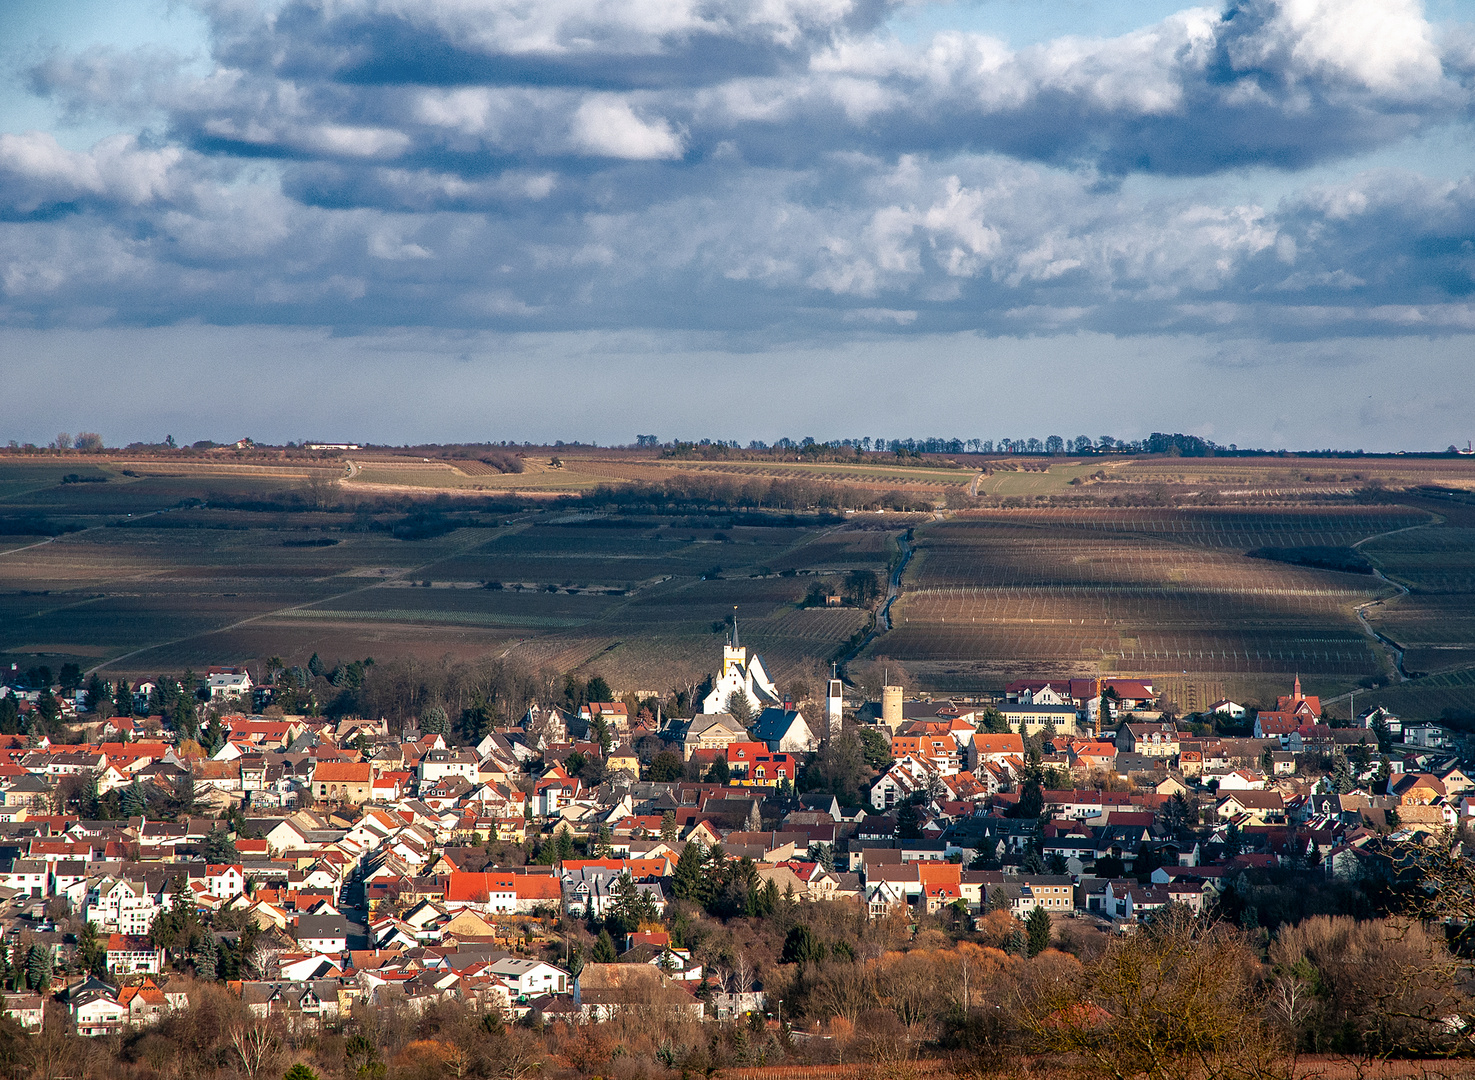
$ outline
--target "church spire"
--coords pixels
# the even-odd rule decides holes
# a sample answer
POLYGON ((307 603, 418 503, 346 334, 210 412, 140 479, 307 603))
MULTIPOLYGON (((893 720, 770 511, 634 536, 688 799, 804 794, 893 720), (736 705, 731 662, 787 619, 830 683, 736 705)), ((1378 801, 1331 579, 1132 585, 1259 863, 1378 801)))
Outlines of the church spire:
POLYGON ((1298 671, 1295 678, 1293 694, 1295 699, 1298 703, 1303 697, 1302 688, 1298 671))
POLYGON ((732 621, 731 640, 731 645, 734 649, 739 647, 739 640, 737 620, 737 606, 734 605, 732 621))

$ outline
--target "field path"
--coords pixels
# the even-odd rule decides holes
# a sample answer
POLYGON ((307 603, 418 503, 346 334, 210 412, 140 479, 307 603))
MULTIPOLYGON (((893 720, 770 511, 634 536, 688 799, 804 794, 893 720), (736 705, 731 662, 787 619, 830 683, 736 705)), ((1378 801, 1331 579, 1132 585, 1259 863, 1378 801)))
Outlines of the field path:
MULTIPOLYGON (((1388 650, 1392 661, 1395 681, 1402 682, 1409 678, 1404 668, 1404 651, 1399 644, 1373 627, 1365 614, 1368 609, 1384 604, 1384 599, 1378 599, 1354 607, 1359 624, 1366 633, 1388 650)), ((1433 520, 1417 525, 1404 527, 1366 537, 1350 545, 1355 550, 1360 550, 1363 545, 1371 541, 1406 532, 1427 528, 1441 524, 1446 520, 1443 516, 1430 512, 1433 520)), ((1409 595, 1409 588, 1387 577, 1380 566, 1370 558, 1373 568, 1373 573, 1378 579, 1398 591, 1398 596, 1385 599, 1397 599, 1409 595)))
MULTIPOLYGON (((43 546, 55 542, 56 540, 79 536, 87 532, 109 527, 105 524, 91 526, 71 532, 49 537, 34 543, 11 549, 0 551, 0 556, 9 555, 43 546)), ((177 508, 173 507, 167 507, 137 515, 139 519, 164 513, 177 508)), ((126 517, 135 517, 130 514, 126 517)))

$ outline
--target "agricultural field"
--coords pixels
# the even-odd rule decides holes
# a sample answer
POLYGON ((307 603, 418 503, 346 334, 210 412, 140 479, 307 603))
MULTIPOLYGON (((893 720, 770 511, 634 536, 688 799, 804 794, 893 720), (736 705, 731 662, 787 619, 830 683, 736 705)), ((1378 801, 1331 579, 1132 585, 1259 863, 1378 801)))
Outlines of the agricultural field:
POLYGON ((518 451, 513 473, 506 457, 420 457, 392 451, 0 459, 0 663, 98 666, 130 676, 265 657, 514 656, 532 666, 601 673, 619 688, 691 686, 712 670, 724 620, 737 609, 744 636, 784 678, 813 679, 870 617, 863 610, 800 607, 812 584, 860 569, 884 572, 900 558, 899 538, 913 530, 891 630, 873 639, 858 659, 891 665, 918 689, 946 692, 996 688, 1014 676, 1109 673, 1148 675, 1184 708, 1200 707, 1221 696, 1265 701, 1299 671, 1313 692, 1334 698, 1360 686, 1358 702, 1388 701, 1413 717, 1475 707, 1475 461, 1447 459, 974 458, 898 462, 702 461, 582 447, 518 451), (558 501, 598 487, 710 484, 713 479, 744 492, 802 480, 817 492, 903 492, 933 513, 776 513, 558 501))
MULTIPOLYGON (((570 669, 586 664, 620 685, 691 685, 713 668, 725 619, 737 609, 745 636, 779 672, 810 674, 870 618, 858 609, 801 609, 797 604, 817 577, 838 577, 860 567, 882 571, 895 548, 890 533, 870 521, 851 527, 836 516, 806 524, 775 514, 770 527, 717 514, 627 516, 541 508, 464 512, 445 522, 406 503, 383 504, 342 484, 313 482, 313 472, 339 475, 337 466, 283 478, 254 469, 173 463, 153 470, 91 467, 106 482, 66 483, 78 467, 27 464, 8 477, 0 464, 0 517, 59 533, 0 536, 0 661, 20 665, 77 663, 130 677, 280 655, 301 662, 316 651, 326 658, 513 655, 533 665, 570 669)), ((527 474, 473 474, 476 479, 523 480, 527 474)))
MULTIPOLYGON (((1280 508, 1257 513, 1237 508, 976 510, 918 527, 893 620, 895 630, 874 642, 868 658, 900 663, 917 683, 941 690, 1001 684, 1013 677, 1110 673, 1151 676, 1185 708, 1202 707, 1221 695, 1264 700, 1296 673, 1326 697, 1344 693, 1363 680, 1394 680, 1392 652, 1360 624, 1356 611, 1365 605, 1375 626, 1407 649, 1404 666, 1437 648, 1455 668, 1475 661, 1475 625, 1471 625, 1471 557, 1466 534, 1421 504, 1280 508), (1245 556, 1257 549, 1348 549, 1356 544, 1373 562, 1410 574, 1418 566, 1447 592, 1416 591, 1408 595, 1371 573, 1339 572, 1245 556)), ((1469 692, 1455 688, 1440 700, 1469 692)))

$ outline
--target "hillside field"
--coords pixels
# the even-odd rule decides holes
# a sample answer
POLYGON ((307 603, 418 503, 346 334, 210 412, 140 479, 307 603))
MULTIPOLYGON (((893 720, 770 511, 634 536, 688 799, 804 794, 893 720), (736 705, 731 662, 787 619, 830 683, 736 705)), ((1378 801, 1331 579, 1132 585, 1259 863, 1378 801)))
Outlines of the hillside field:
POLYGON ((874 638, 858 659, 887 665, 916 689, 946 692, 1000 688, 1009 677, 1107 673, 1151 676, 1185 709, 1223 696, 1265 701, 1299 672, 1311 692, 1385 702, 1412 717, 1475 706, 1475 466, 1469 459, 931 458, 919 461, 694 460, 578 447, 523 452, 515 472, 505 462, 396 453, 0 457, 0 662, 24 668, 73 662, 128 677, 265 658, 511 655, 535 666, 602 674, 620 690, 694 685, 714 668, 723 623, 736 607, 745 638, 785 677, 815 678, 871 617, 857 608, 803 608, 799 603, 817 579, 833 589, 855 568, 886 574, 906 542, 911 552, 889 631, 874 638), (594 489, 657 490, 729 491, 742 506, 597 502, 594 489), (806 483, 787 492, 828 492, 826 509, 761 509, 766 484, 806 483), (846 504, 900 491, 914 512, 847 512, 846 504))

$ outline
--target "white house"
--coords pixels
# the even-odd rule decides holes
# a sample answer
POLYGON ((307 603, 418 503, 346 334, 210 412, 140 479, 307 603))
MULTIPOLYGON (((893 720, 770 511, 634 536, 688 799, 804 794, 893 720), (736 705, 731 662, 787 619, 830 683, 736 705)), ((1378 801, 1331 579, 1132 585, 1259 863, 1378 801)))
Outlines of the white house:
POLYGON ((211 666, 207 673, 207 683, 211 699, 223 696, 232 696, 248 693, 254 685, 247 670, 241 667, 219 667, 211 666))
POLYGON ((208 893, 213 897, 227 900, 244 892, 245 878, 243 866, 239 864, 212 864, 207 866, 205 880, 208 893))
POLYGON ((348 925, 346 919, 340 915, 303 915, 297 919, 296 936, 299 947, 307 951, 332 954, 340 953, 347 949, 348 925))
POLYGON ((751 728, 753 740, 766 743, 770 752, 804 753, 818 749, 819 741, 800 711, 791 705, 785 704, 764 709, 751 728))
POLYGON ((418 769, 419 777, 422 783, 431 784, 447 777, 462 777, 475 786, 478 780, 479 756, 472 751, 431 750, 423 758, 418 769))
POLYGON ((148 934, 154 918, 160 909, 159 902, 144 883, 104 875, 89 888, 83 908, 83 920, 93 924, 101 931, 141 937, 148 934))
POLYGON ((1206 711, 1207 713, 1223 715, 1236 720, 1244 718, 1247 714, 1245 706, 1228 699, 1220 699, 1211 705, 1206 711))
POLYGON ((568 992, 568 973, 555 966, 541 961, 508 956, 492 962, 486 969, 505 984, 513 996, 527 997, 545 994, 568 992))

